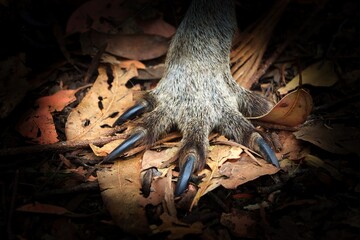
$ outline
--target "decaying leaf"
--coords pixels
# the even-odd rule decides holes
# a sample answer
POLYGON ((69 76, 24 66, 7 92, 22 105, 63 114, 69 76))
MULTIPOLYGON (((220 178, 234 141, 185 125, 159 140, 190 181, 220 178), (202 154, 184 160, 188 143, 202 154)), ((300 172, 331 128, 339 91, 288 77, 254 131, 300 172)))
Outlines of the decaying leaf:
POLYGON ((360 132, 358 128, 354 127, 347 126, 341 125, 336 125, 328 126, 320 120, 313 120, 315 121, 310 121, 305 125, 301 127, 298 131, 294 133, 297 139, 300 139, 311 143, 329 152, 341 154, 354 153, 360 156, 360 132))
MULTIPOLYGON (((339 80, 338 76, 335 71, 334 63, 330 61, 320 61, 322 62, 317 62, 311 65, 303 71, 301 72, 302 80, 302 84, 308 84, 313 86, 317 86, 326 87, 331 86, 339 80)), ((279 88, 278 91, 281 94, 285 94, 299 86, 299 81, 300 75, 296 75, 291 81, 287 83, 285 87, 279 88)))
POLYGON ((68 140, 75 140, 94 139, 100 136, 106 136, 109 132, 111 128, 110 128, 118 116, 135 103, 133 96, 132 90, 140 90, 138 84, 131 89, 129 89, 125 86, 126 82, 137 74, 136 69, 132 68, 128 71, 124 71, 117 67, 113 67, 112 76, 108 75, 105 69, 102 67, 98 69, 99 75, 92 87, 76 108, 73 109, 69 115, 67 121, 65 128, 65 132, 68 140))
POLYGON ((287 95, 283 98, 272 108, 270 112, 262 116, 248 118, 251 119, 255 119, 271 123, 293 127, 298 125, 304 122, 312 110, 313 104, 311 95, 303 89, 299 89, 287 95))
POLYGON ((51 113, 55 111, 62 111, 65 106, 76 100, 75 93, 83 88, 72 90, 61 90, 51 96, 47 96, 39 98, 35 103, 35 107, 24 114, 18 123, 16 129, 24 136, 29 138, 33 141, 40 144, 49 144, 58 142, 58 137, 53 120, 51 113))

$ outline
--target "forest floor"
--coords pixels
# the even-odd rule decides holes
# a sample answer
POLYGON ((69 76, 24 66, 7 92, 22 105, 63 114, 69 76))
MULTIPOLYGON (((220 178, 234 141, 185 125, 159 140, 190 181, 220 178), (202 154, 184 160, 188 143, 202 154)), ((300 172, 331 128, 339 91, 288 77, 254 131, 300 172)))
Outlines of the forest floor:
MULTIPOLYGON (((0 2, 0 25, 3 30, 0 71, 0 126, 1 132, 0 167, 1 207, 0 216, 1 236, 8 239, 255 239, 360 239, 360 94, 360 15, 360 3, 356 1, 323 1, 299 0, 288 3, 273 31, 250 40, 265 49, 257 73, 266 72, 250 84, 252 90, 274 100, 301 106, 297 111, 291 111, 291 121, 286 114, 270 117, 270 122, 253 121, 272 140, 282 170, 271 166, 242 146, 214 133, 209 137, 210 145, 208 165, 202 173, 205 177, 190 185, 188 191, 180 198, 174 198, 172 189, 179 170, 173 162, 181 139, 180 133, 174 132, 161 139, 150 149, 140 146, 128 151, 121 161, 111 164, 99 164, 104 156, 127 137, 133 126, 131 122, 119 127, 110 127, 116 118, 136 101, 142 91, 152 89, 162 76, 168 44, 188 6, 188 1, 149 1, 93 0, 61 1, 10 0, 0 2), (149 168, 154 175, 150 198, 142 197, 139 172, 149 168), (269 40, 265 46, 261 39, 269 40), (296 86, 302 81, 301 90, 296 86)), ((240 32, 237 37, 251 35, 248 27, 271 11, 272 1, 235 1, 240 32)), ((240 84, 247 85, 240 78, 234 77, 240 84)), ((251 56, 258 54, 257 46, 251 56)), ((235 43, 231 60, 237 48, 235 43)), ((232 69, 236 76, 235 62, 232 69)))

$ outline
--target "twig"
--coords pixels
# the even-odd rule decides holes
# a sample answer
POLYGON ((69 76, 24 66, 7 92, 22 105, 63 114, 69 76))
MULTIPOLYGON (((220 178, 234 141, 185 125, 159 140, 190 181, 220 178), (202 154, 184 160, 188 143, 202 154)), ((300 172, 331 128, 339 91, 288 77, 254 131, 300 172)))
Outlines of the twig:
POLYGON ((95 191, 99 192, 99 185, 98 181, 94 181, 94 182, 81 183, 81 184, 74 186, 70 188, 59 189, 55 189, 43 192, 38 193, 33 196, 36 198, 42 198, 57 195, 62 195, 66 194, 75 193, 86 192, 95 191))
POLYGON ((87 140, 71 141, 64 141, 52 144, 40 145, 26 146, 10 148, 0 150, 0 157, 5 156, 36 153, 53 151, 62 152, 80 148, 87 148, 91 144, 99 145, 103 145, 112 141, 120 139, 125 139, 129 134, 120 134, 118 135, 109 137, 94 139, 87 140))

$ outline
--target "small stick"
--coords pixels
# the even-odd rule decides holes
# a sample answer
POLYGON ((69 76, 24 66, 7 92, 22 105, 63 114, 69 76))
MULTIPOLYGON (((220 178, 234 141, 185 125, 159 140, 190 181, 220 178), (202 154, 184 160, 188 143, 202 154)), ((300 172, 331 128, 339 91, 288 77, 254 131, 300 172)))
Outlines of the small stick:
POLYGON ((109 137, 94 139, 87 140, 69 141, 64 141, 52 144, 39 145, 27 146, 18 147, 3 149, 0 150, 0 157, 7 156, 24 154, 28 154, 53 151, 62 152, 80 148, 85 148, 89 147, 89 144, 103 145, 112 141, 120 139, 125 139, 129 134, 120 134, 118 135, 109 137))

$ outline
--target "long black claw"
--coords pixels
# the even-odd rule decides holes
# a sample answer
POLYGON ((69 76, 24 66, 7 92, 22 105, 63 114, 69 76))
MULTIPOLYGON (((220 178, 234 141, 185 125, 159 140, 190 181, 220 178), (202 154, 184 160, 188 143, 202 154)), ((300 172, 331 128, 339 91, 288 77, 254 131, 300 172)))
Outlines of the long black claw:
POLYGON ((143 113, 146 109, 148 105, 145 101, 143 101, 133 106, 127 110, 114 122, 113 127, 122 124, 128 120, 134 119, 137 116, 143 113))
POLYGON ((178 180, 176 186, 174 195, 177 196, 181 195, 186 189, 190 180, 191 176, 193 172, 196 159, 195 155, 193 154, 189 154, 187 157, 185 162, 183 166, 181 167, 178 180))
POLYGON ((261 154, 265 159, 265 160, 279 168, 280 168, 280 165, 278 160, 274 152, 262 137, 258 137, 257 139, 256 137, 256 144, 258 145, 259 149, 259 150, 261 154))
POLYGON ((119 156, 127 150, 133 146, 139 141, 145 137, 146 133, 143 131, 138 131, 133 134, 127 139, 124 141, 117 147, 108 155, 103 159, 102 163, 108 162, 112 162, 115 158, 119 156))

